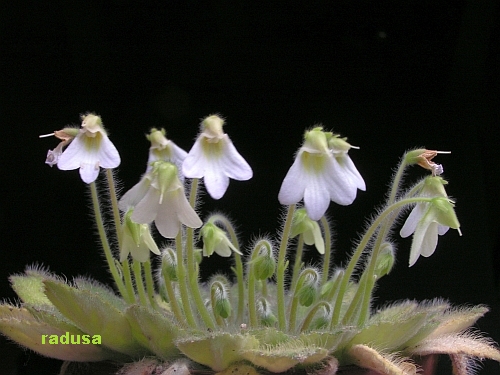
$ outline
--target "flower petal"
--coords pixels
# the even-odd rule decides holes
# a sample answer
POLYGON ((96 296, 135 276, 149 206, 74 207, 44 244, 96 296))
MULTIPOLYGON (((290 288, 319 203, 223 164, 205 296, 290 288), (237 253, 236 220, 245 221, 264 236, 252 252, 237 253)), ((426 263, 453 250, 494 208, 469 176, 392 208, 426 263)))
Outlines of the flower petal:
POLYGON ((80 168, 82 161, 86 159, 86 155, 89 152, 85 150, 85 146, 80 133, 69 145, 60 156, 58 160, 57 165, 60 170, 72 170, 80 168))
POLYGON ((155 220, 155 224, 158 230, 163 237, 168 238, 175 238, 180 230, 180 222, 176 211, 175 204, 176 199, 172 195, 173 192, 168 192, 164 197, 163 201, 161 205, 159 205, 157 216, 155 220))
POLYGON ((341 166, 335 157, 329 156, 326 163, 325 168, 326 169, 322 176, 325 180, 324 182, 325 186, 328 190, 331 200, 340 205, 348 205, 352 204, 356 197, 357 189, 356 185, 351 180, 350 174, 341 166))
POLYGON ((207 160, 203 152, 201 141, 202 142, 201 137, 198 137, 193 146, 184 160, 182 166, 182 171, 183 175, 189 178, 203 178, 204 174, 207 167, 207 160))
POLYGON ((244 158, 239 154, 232 142, 230 138, 225 134, 223 138, 218 142, 223 142, 223 152, 222 156, 219 161, 219 166, 229 178, 241 181, 249 180, 253 176, 253 172, 251 168, 244 158))
POLYGON ((336 158, 340 165, 346 173, 350 178, 351 182, 355 185, 357 189, 364 191, 366 190, 366 185, 362 177, 349 156, 346 152, 342 157, 336 158))
POLYGON ((79 172, 82 180, 86 183, 89 184, 93 182, 97 179, 100 169, 98 164, 97 162, 93 164, 91 163, 82 163, 80 166, 79 172))
POLYGON ((305 189, 304 194, 304 205, 308 215, 311 219, 316 221, 320 219, 324 214, 328 208, 330 201, 330 197, 323 178, 320 176, 311 176, 308 183, 305 189))
POLYGON ((205 171, 204 178, 204 183, 209 194, 212 198, 217 200, 221 198, 225 193, 229 185, 229 177, 225 174, 223 170, 216 165, 208 165, 209 168, 205 171))
POLYGON ((151 185, 149 180, 143 176, 140 181, 129 190, 120 198, 119 203, 119 208, 123 211, 127 211, 130 207, 134 207, 144 198, 148 191, 151 185))
POLYGON ((428 208, 428 204, 422 203, 420 204, 416 204, 407 218, 403 226, 400 231, 400 235, 403 239, 407 237, 414 233, 418 223, 423 216, 425 212, 428 208))
POLYGON ((138 246, 134 244, 130 244, 130 252, 133 258, 134 259, 138 261, 143 263, 149 260, 149 249, 145 243, 141 241, 139 245, 140 246, 138 246))
POLYGON ((175 211, 176 211, 178 219, 181 222, 185 225, 191 228, 197 228, 201 227, 203 223, 193 208, 192 208, 184 194, 183 188, 171 193, 177 195, 176 199, 173 202, 175 211))
POLYGON ((112 142, 111 142, 107 136, 103 135, 101 141, 96 157, 99 163, 99 166, 105 168, 114 168, 118 167, 121 161, 120 156, 116 148, 112 142))
POLYGON ((158 214, 159 210, 160 192, 156 189, 154 187, 150 187, 148 191, 142 200, 136 205, 132 214, 131 218, 134 222, 142 224, 148 224, 155 220, 158 214))
POLYGON ((284 205, 289 205, 297 203, 302 199, 303 199, 306 186, 308 181, 308 177, 306 172, 301 161, 301 156, 302 150, 297 155, 293 163, 283 181, 278 195, 279 202, 284 205))

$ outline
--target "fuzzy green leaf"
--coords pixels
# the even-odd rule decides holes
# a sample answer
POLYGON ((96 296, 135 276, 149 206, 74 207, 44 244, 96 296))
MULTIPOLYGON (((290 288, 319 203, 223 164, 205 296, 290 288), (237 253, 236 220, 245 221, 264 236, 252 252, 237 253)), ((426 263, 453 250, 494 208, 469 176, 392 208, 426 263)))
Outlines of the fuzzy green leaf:
POLYGON ((0 305, 0 332, 19 344, 45 356, 66 361, 80 361, 84 362, 99 361, 110 359, 117 359, 115 355, 99 345, 87 344, 63 344, 59 339, 62 335, 78 335, 83 336, 84 332, 71 325, 61 321, 56 325, 52 325, 37 319, 26 309, 9 305, 0 305), (58 336, 57 344, 49 344, 50 335, 58 336))
POLYGON ((147 353, 133 338, 132 331, 129 323, 123 312, 118 309, 97 293, 89 290, 81 290, 67 285, 59 281, 45 280, 44 282, 46 294, 49 299, 65 317, 74 322, 77 327, 87 334, 101 336, 103 345, 115 351, 135 357, 143 356, 147 353))
POLYGON ((24 274, 18 274, 10 276, 9 280, 13 289, 22 301, 36 306, 47 305, 53 305, 46 296, 44 287, 43 280, 48 279, 58 280, 56 279, 58 278, 48 272, 41 269, 34 269, 27 268, 24 274))
POLYGON ((177 340, 176 344, 183 354, 194 361, 207 366, 218 372, 226 369, 232 364, 243 360, 242 352, 258 348, 259 342, 254 336, 250 335, 234 334, 220 332, 216 333, 212 333, 207 336, 197 338, 193 337, 177 340))
POLYGON ((127 309, 125 314, 131 326, 133 335, 137 342, 138 342, 157 356, 166 359, 170 359, 175 356, 179 356, 179 351, 175 345, 174 341, 179 337, 180 329, 172 323, 175 319, 166 313, 161 314, 157 312, 142 306, 134 305, 127 309))
POLYGON ((328 350, 326 349, 307 345, 301 339, 293 339, 275 346, 266 346, 262 345, 260 348, 248 350, 242 352, 243 357, 258 367, 262 367, 271 372, 277 373, 286 371, 299 364, 306 365, 320 362, 328 356, 328 350))

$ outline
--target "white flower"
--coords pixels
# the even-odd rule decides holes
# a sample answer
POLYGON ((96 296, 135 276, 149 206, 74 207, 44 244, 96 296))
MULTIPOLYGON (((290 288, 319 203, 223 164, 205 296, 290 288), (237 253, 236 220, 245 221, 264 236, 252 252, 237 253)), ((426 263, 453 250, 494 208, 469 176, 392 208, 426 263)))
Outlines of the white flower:
POLYGON ((190 205, 185 195, 184 188, 178 176, 178 171, 176 166, 169 162, 157 161, 153 163, 151 171, 144 176, 139 183, 124 195, 120 201, 120 209, 125 210, 131 206, 135 206, 131 218, 134 222, 139 223, 146 224, 154 221, 157 228, 162 236, 168 238, 174 238, 179 232, 181 223, 192 228, 197 228, 201 226, 202 222, 194 210, 190 205))
POLYGON ((225 231, 220 228, 213 223, 207 222, 200 231, 200 235, 203 239, 203 256, 209 257, 215 252, 219 255, 223 257, 229 257, 233 251, 241 255, 242 254, 231 242, 228 238, 225 231))
MULTIPOLYGON (((288 205, 295 204, 304 198, 304 205, 308 215, 311 219, 317 221, 324 215, 331 201, 344 205, 349 205, 355 200, 357 189, 365 190, 365 183, 356 168, 347 154, 347 150, 341 148, 336 145, 338 138, 330 133, 324 133, 320 126, 307 132, 304 137, 304 144, 299 150, 292 165, 284 179, 278 197, 281 204, 288 205), (338 148, 333 148, 330 144, 334 145, 338 148)), ((344 140, 345 145, 351 146, 344 140)))
POLYGON ((220 199, 226 191, 229 184, 229 179, 242 180, 247 180, 251 178, 253 174, 252 169, 237 151, 227 134, 223 132, 222 127, 224 123, 223 119, 216 115, 211 115, 204 119, 201 124, 201 132, 192 148, 183 163, 182 168, 184 176, 191 178, 204 178, 204 182, 208 192, 213 199, 220 199))
POLYGON ((145 262, 149 260, 149 250, 155 254, 159 255, 161 254, 156 244, 151 235, 150 229, 148 224, 139 224, 132 221, 131 216, 133 209, 131 209, 124 215, 122 227, 122 246, 120 250, 120 261, 122 262, 127 259, 129 253, 134 259, 140 262, 145 262))
POLYGON ((172 141, 166 138, 164 129, 159 130, 155 128, 152 128, 149 135, 147 135, 147 139, 151 142, 150 152, 149 152, 147 172, 150 171, 152 163, 159 160, 168 161, 176 165, 176 167, 180 170, 183 162, 187 155, 187 152, 180 148, 172 141))
POLYGON ((410 252, 409 265, 410 267, 415 264, 420 255, 427 257, 431 256, 437 247, 438 235, 443 235, 448 231, 450 227, 458 230, 461 235, 460 226, 453 207, 453 202, 449 200, 443 186, 446 182, 441 177, 433 176, 426 179, 420 196, 427 197, 435 197, 432 202, 416 204, 400 231, 401 237, 405 238, 413 234, 413 239, 410 252))
POLYGON ((116 168, 120 163, 120 157, 115 147, 111 142, 102 126, 102 122, 100 117, 93 114, 82 116, 82 127, 77 135, 63 153, 58 157, 57 164, 58 168, 62 170, 71 170, 79 168, 82 180, 86 183, 94 182, 98 176, 100 167, 107 168, 116 168))

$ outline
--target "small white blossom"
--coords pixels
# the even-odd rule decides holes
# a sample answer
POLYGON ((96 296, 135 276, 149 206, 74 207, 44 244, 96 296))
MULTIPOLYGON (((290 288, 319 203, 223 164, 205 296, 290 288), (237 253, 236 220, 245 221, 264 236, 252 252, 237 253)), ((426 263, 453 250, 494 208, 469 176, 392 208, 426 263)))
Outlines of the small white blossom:
POLYGON ((331 201, 344 205, 349 205, 355 200, 357 189, 365 190, 365 183, 347 153, 348 149, 352 147, 345 141, 329 133, 325 133, 320 126, 307 132, 304 137, 304 144, 299 150, 292 165, 284 179, 278 197, 281 204, 288 205, 297 203, 303 199, 305 208, 309 217, 313 220, 317 221, 324 215, 331 201))
POLYGON ((201 132, 198 137, 183 163, 182 170, 185 177, 192 178, 203 178, 207 191, 213 199, 220 199, 225 193, 228 187, 230 178, 241 181, 250 179, 253 174, 252 169, 238 152, 227 134, 223 132, 222 127, 224 123, 223 119, 216 115, 211 115, 203 120, 201 124, 201 132))
POLYGON ((154 221, 158 230, 163 237, 170 238, 174 238, 179 232, 181 223, 192 228, 197 228, 201 226, 202 222, 186 198, 183 185, 179 179, 177 167, 169 162, 157 161, 152 163, 152 168, 150 172, 145 174, 141 181, 125 194, 120 201, 120 208, 125 211, 130 207, 134 206, 134 210, 131 216, 132 220, 137 223, 147 224, 154 221))
POLYGON ((435 197, 432 202, 426 203, 419 203, 415 205, 400 231, 401 237, 405 238, 413 234, 413 239, 410 252, 409 265, 410 267, 415 264, 420 255, 428 257, 434 253, 437 246, 438 239, 438 235, 443 235, 448 231, 450 227, 458 230, 461 235, 460 226, 453 207, 453 202, 448 199, 444 186, 447 182, 440 177, 436 176, 426 178, 420 196, 425 197, 435 197))
POLYGON ((102 125, 101 117, 92 114, 82 116, 82 127, 77 135, 62 154, 58 156, 57 153, 49 155, 57 158, 56 162, 59 169, 64 170, 68 170, 79 169, 81 178, 86 183, 90 183, 95 181, 99 173, 99 168, 116 168, 120 163, 120 157, 118 151, 109 139, 102 125))
POLYGON ((149 260, 149 251, 150 251, 157 255, 161 255, 156 243, 151 235, 150 229, 148 224, 139 224, 132 221, 131 216, 133 211, 131 208, 124 216, 122 227, 122 245, 120 251, 120 261, 122 262, 127 259, 128 254, 132 254, 132 258, 140 262, 145 262, 149 260))

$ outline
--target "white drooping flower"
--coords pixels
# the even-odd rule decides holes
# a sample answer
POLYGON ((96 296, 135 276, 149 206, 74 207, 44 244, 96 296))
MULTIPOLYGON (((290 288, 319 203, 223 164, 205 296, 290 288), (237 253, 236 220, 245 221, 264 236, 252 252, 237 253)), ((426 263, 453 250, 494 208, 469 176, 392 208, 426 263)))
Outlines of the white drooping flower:
POLYGON ((298 151, 293 164, 284 179, 278 197, 281 204, 288 205, 297 203, 303 199, 305 208, 309 217, 313 220, 317 221, 324 215, 331 201, 344 205, 349 205, 355 200, 357 189, 365 190, 365 183, 347 153, 352 146, 338 136, 323 131, 322 127, 317 127, 305 133, 303 145, 298 151))
POLYGON ((127 259, 129 253, 132 257, 132 258, 140 262, 145 262, 149 260, 149 251, 150 251, 157 255, 161 255, 157 245, 152 236, 150 231, 149 224, 139 224, 132 221, 131 216, 134 209, 131 209, 124 215, 122 227, 122 240, 120 252, 120 261, 122 262, 127 259))
POLYGON ((120 200, 119 204, 121 210, 126 211, 131 207, 135 207, 130 219, 137 223, 146 224, 154 221, 158 230, 163 237, 170 238, 176 237, 182 224, 192 228, 199 228, 203 223, 194 210, 190 205, 185 195, 184 187, 179 179, 177 167, 173 163, 162 161, 153 161, 151 171, 145 174, 139 183, 127 192, 120 200))
POLYGON ((432 176, 425 179, 424 184, 419 196, 433 198, 432 202, 417 203, 411 212, 400 231, 401 237, 405 238, 413 234, 413 239, 410 252, 409 265, 410 267, 415 264, 420 255, 427 257, 431 256, 435 251, 438 240, 438 235, 443 235, 448 231, 450 227, 458 230, 461 235, 460 226, 454 210, 454 203, 447 196, 444 186, 447 182, 438 176, 432 176))
POLYGON ((174 164, 180 170, 183 162, 187 155, 187 152, 180 148, 172 141, 166 138, 166 133, 164 129, 159 130, 155 128, 152 128, 149 135, 146 136, 151 143, 149 151, 147 172, 150 171, 152 163, 159 160, 168 161, 174 164))
POLYGON ((102 121, 99 116, 92 114, 82 115, 82 127, 79 132, 66 149, 59 155, 60 149, 56 149, 47 157, 53 161, 47 164, 56 164, 60 170, 68 170, 79 169, 80 175, 83 181, 88 184, 95 181, 99 173, 100 167, 109 169, 118 167, 120 163, 120 157, 118 151, 108 137, 102 125, 102 121))
POLYGON ((225 121, 217 115, 211 115, 204 119, 201 124, 201 131, 198 137, 183 163, 182 170, 185 177, 192 178, 203 178, 207 191, 213 199, 220 199, 224 194, 229 186, 229 178, 242 181, 250 179, 253 174, 252 169, 238 152, 227 134, 223 132, 222 127, 225 121))

